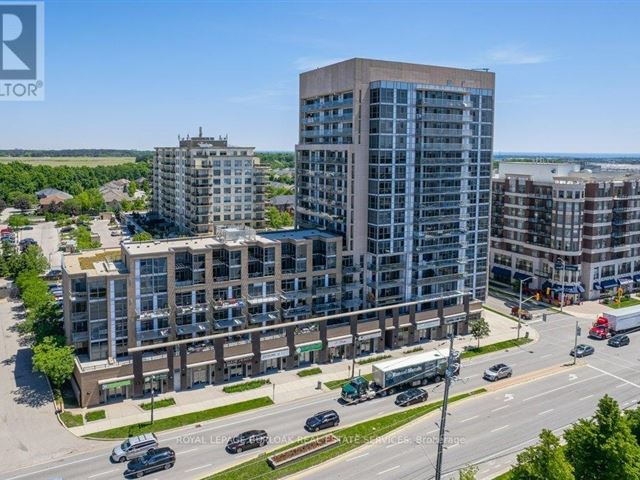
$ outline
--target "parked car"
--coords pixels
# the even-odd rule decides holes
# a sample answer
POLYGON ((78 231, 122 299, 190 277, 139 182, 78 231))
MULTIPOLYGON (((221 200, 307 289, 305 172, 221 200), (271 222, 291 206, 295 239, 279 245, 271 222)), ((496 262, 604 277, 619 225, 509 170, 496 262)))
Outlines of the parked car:
POLYGON ((426 401, 428 398, 428 393, 424 389, 420 388, 413 388, 401 393, 397 396, 395 400, 395 404, 399 406, 406 406, 426 401))
POLYGON ((164 447, 149 451, 143 456, 135 459, 129 462, 124 473, 125 478, 133 476, 139 478, 149 473, 160 470, 168 470, 174 466, 176 458, 174 450, 168 447, 164 447))
POLYGON ((72 226, 64 226, 60 228, 60 232, 62 233, 66 233, 70 232, 74 230, 74 227, 72 226))
POLYGON ((156 436, 152 433, 128 438, 120 445, 114 448, 111 455, 111 459, 116 462, 124 462, 144 455, 149 451, 158 448, 158 441, 156 436))
POLYGON ((512 373, 512 368, 505 364, 501 363, 493 366, 486 370, 483 375, 483 378, 490 381, 496 381, 503 378, 507 378, 511 377, 512 373))
POLYGON ((265 430, 252 430, 250 431, 244 432, 235 437, 231 438, 227 443, 226 450, 231 453, 241 453, 242 451, 265 446, 268 442, 268 436, 265 430))
POLYGON ((118 230, 114 230, 112 231, 111 231, 110 235, 114 237, 116 236, 120 236, 121 234, 122 233, 118 230))
POLYGON ((592 346, 583 344, 578 344, 574 352, 574 349, 571 350, 570 355, 575 357, 578 358, 586 356, 591 355, 595 352, 594 348, 592 346))
POLYGON ((621 346, 629 345, 630 341, 630 338, 626 335, 622 334, 618 334, 610 338, 607 342, 609 346, 616 347, 623 347, 621 346))
POLYGON ((338 425, 340 421, 339 416, 334 410, 329 410, 327 411, 320 412, 311 417, 306 420, 305 427, 308 431, 318 431, 325 428, 334 427, 338 425))
POLYGON ((58 280, 62 278, 62 270, 60 269, 51 269, 44 275, 45 279, 54 280, 58 280))

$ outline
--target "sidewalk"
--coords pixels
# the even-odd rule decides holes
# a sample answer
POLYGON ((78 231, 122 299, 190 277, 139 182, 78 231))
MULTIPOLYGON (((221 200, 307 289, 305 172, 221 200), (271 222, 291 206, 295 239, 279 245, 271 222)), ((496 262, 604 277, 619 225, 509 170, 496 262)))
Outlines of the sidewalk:
MULTIPOLYGON (((345 379, 350 376, 351 360, 343 360, 335 363, 318 365, 324 373, 307 377, 298 377, 297 373, 300 369, 275 373, 258 377, 262 379, 269 379, 271 383, 260 388, 232 394, 223 393, 222 388, 233 383, 228 383, 221 385, 208 385, 200 388, 178 392, 170 392, 156 396, 156 400, 172 397, 177 405, 154 410, 154 417, 160 419, 212 408, 265 396, 272 397, 275 391, 275 404, 282 404, 303 398, 316 396, 329 391, 324 385, 326 381, 345 379), (322 390, 316 389, 318 381, 322 383, 322 390)), ((105 410, 107 419, 90 422, 84 426, 71 428, 70 431, 79 436, 117 427, 150 421, 150 412, 142 410, 138 405, 151 401, 146 399, 129 399, 116 403, 104 405, 90 409, 68 409, 71 413, 84 415, 88 411, 105 410)), ((484 310, 484 317, 491 327, 491 335, 480 342, 484 345, 515 338, 517 323, 493 312, 484 310)), ((470 335, 455 338, 454 348, 460 352, 467 346, 475 346, 477 341, 470 335)), ((416 347, 412 346, 400 349, 384 351, 384 354, 399 357, 405 355, 405 351, 416 347)), ((423 351, 434 350, 443 344, 441 340, 421 344, 423 351)), ((356 374, 371 374, 372 364, 358 365, 356 362, 356 374)), ((524 337, 526 331, 536 341, 539 334, 533 329, 523 324, 521 333, 524 337)))

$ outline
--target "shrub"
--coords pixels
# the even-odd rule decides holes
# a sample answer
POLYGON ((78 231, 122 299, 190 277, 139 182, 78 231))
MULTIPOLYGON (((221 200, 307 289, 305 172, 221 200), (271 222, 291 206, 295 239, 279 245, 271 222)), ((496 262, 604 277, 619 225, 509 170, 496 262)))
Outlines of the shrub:
POLYGON ((94 410, 96 411, 87 412, 85 415, 85 420, 88 422, 94 421, 101 420, 106 418, 106 412, 103 410, 94 410))
POLYGON ((297 375, 300 377, 312 376, 313 375, 321 374, 322 372, 321 368, 317 367, 313 368, 299 371, 298 370, 297 375))
POLYGON ((267 384, 271 383, 269 379, 262 379, 258 380, 255 380, 243 383, 232 385, 227 386, 222 389, 226 393, 235 393, 249 390, 259 388, 267 384))

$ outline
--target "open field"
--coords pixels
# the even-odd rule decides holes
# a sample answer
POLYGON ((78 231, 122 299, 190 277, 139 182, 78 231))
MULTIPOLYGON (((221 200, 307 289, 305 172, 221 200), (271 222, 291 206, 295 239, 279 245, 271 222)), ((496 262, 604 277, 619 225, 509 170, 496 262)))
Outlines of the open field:
POLYGON ((17 161, 32 165, 67 166, 87 166, 91 167, 100 166, 108 166, 134 162, 136 157, 90 157, 86 156, 70 157, 60 156, 62 157, 15 157, 7 156, 5 157, 0 157, 0 163, 7 163, 17 161))

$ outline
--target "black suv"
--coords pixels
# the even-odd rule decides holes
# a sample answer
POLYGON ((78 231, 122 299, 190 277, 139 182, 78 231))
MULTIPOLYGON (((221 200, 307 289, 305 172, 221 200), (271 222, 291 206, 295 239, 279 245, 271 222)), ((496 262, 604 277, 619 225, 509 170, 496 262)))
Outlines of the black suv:
POLYGON ((426 401, 428 397, 428 393, 424 389, 418 388, 412 388, 400 394, 396 397, 395 404, 401 406, 406 406, 411 405, 417 403, 426 401))
POLYGON ((265 446, 268 442, 268 436, 265 430, 254 430, 250 431, 244 432, 230 439, 227 444, 226 450, 231 453, 240 453, 245 450, 265 446))
POLYGON ((621 347, 627 345, 629 345, 630 341, 629 337, 627 335, 619 334, 612 337, 608 340, 608 345, 610 346, 617 347, 621 347))
POLYGON ((143 456, 130 461, 124 474, 125 477, 136 477, 140 478, 148 473, 164 469, 165 470, 172 468, 175 462, 175 452, 170 448, 164 447, 151 450, 143 456))
POLYGON ((308 431, 317 431, 321 429, 338 426, 340 421, 338 413, 333 410, 326 411, 320 412, 311 417, 306 420, 305 427, 308 431))

